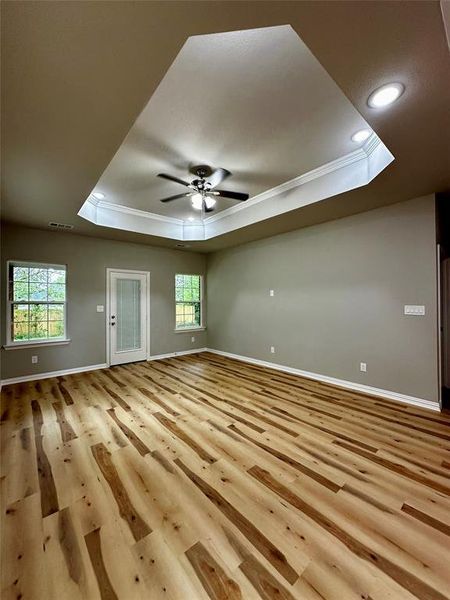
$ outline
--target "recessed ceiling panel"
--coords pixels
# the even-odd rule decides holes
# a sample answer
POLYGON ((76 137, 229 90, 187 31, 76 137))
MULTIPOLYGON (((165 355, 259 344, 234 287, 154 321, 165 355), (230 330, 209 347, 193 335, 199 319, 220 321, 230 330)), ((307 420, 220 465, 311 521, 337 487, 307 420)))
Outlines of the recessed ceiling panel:
MULTIPOLYGON (((189 37, 155 92, 132 127, 93 191, 103 193, 108 204, 192 223, 201 223, 202 215, 191 206, 190 198, 182 198, 169 203, 160 202, 161 198, 189 191, 181 185, 156 177, 161 171, 189 181, 195 178, 189 171, 193 165, 202 164, 228 169, 233 174, 220 187, 249 194, 251 198, 351 154, 361 147, 350 138, 354 133, 369 126, 291 27, 287 25, 274 27, 189 37)), ((239 204, 233 200, 218 197, 215 214, 239 204)))

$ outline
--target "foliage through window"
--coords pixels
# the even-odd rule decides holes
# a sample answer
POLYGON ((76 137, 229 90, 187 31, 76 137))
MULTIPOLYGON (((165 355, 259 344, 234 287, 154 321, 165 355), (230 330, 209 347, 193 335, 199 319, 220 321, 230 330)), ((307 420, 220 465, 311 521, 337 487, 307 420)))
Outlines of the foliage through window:
POLYGON ((202 323, 201 306, 201 296, 202 292, 201 279, 201 275, 191 275, 177 274, 175 278, 176 322, 176 329, 184 329, 201 327, 202 323))
POLYGON ((8 308, 10 316, 10 339, 12 343, 20 342, 64 339, 66 335, 66 266, 26 263, 10 262, 8 270, 9 279, 8 284, 8 308))

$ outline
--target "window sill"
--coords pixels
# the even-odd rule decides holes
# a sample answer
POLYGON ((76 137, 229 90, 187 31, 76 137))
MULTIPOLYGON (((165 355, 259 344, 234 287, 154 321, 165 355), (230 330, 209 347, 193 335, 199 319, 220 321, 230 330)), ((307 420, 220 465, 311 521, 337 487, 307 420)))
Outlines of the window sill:
POLYGON ((193 328, 188 328, 178 329, 174 329, 174 332, 177 333, 186 333, 200 331, 205 331, 206 329, 206 327, 195 327, 193 328))
POLYGON ((47 341, 49 340, 42 341, 19 343, 6 344, 2 347, 6 350, 14 350, 26 348, 44 347, 51 346, 66 345, 70 343, 72 339, 60 339, 62 340, 47 341))

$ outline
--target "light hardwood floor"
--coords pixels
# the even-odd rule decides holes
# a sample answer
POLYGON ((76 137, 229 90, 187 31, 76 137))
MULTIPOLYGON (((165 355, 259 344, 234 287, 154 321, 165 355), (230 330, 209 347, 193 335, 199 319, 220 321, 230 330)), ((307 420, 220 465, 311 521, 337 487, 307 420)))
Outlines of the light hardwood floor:
POLYGON ((2 392, 2 598, 19 600, 114 599, 211 599, 394 600, 442 600, 450 597, 450 417, 204 353, 9 386, 2 392))

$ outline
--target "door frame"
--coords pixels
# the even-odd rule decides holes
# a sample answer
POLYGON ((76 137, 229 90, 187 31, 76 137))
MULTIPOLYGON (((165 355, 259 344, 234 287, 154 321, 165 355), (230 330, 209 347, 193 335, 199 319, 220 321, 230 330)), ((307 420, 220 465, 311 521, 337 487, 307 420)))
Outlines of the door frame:
POLYGON ((150 307, 150 271, 136 270, 120 268, 112 268, 108 267, 106 270, 106 313, 105 317, 106 337, 106 363, 109 368, 111 365, 110 328, 110 293, 111 289, 110 280, 110 276, 111 272, 122 273, 144 275, 146 276, 147 292, 147 300, 146 304, 147 314, 146 341, 147 347, 146 360, 149 360, 150 356, 150 307))

